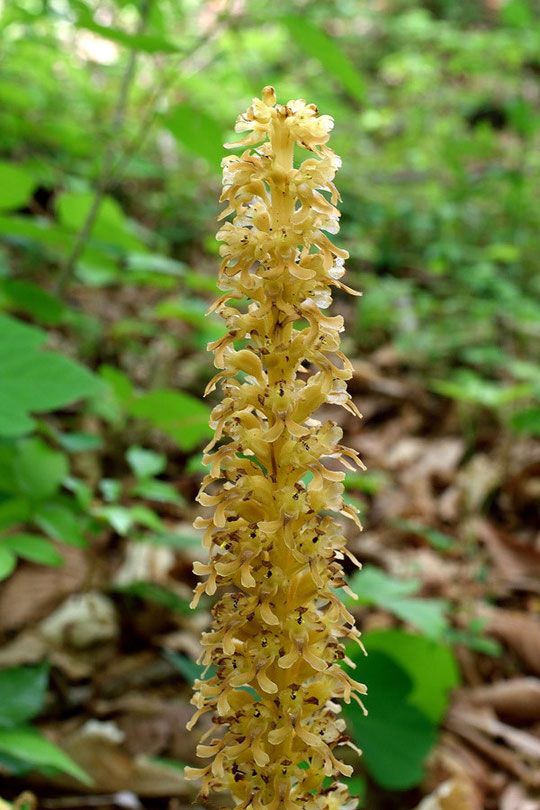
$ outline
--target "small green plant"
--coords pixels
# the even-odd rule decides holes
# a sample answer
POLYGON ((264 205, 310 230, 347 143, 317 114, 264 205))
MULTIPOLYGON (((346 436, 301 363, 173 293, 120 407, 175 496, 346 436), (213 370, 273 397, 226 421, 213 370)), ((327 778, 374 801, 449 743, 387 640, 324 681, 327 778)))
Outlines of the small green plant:
POLYGON ((91 781, 84 771, 59 748, 48 740, 35 728, 28 723, 38 716, 43 707, 47 691, 49 668, 46 664, 32 667, 16 667, 0 670, 0 768, 12 774, 21 775, 36 770, 47 773, 58 771, 71 775, 88 785, 91 781))

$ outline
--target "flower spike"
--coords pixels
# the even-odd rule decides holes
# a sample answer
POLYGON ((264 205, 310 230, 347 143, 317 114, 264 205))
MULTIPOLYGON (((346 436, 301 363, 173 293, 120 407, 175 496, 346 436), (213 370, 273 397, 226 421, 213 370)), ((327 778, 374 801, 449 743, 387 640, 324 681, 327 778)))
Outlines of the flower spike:
POLYGON ((247 134, 229 147, 247 146, 242 155, 223 159, 223 216, 234 215, 218 232, 222 259, 218 286, 225 292, 212 307, 226 322, 228 334, 209 345, 217 372, 206 391, 221 385, 224 396, 210 417, 216 435, 205 450, 204 462, 210 468, 197 498, 202 505, 214 508, 212 518, 197 518, 196 525, 206 530, 204 544, 210 547, 209 564, 195 563, 194 572, 207 578, 196 587, 194 604, 202 594, 227 589, 212 611, 212 628, 203 635, 201 663, 215 672, 196 682, 194 723, 203 713, 212 712, 216 731, 197 747, 199 756, 213 760, 205 769, 186 769, 187 778, 203 778, 202 796, 229 789, 239 810, 351 810, 357 805, 338 778, 353 771, 334 756, 334 747, 349 743, 337 700, 359 700, 367 690, 340 667, 346 638, 361 643, 352 618, 334 592, 346 584, 340 561, 346 554, 356 564, 337 521, 327 513, 336 512, 359 523, 356 508, 342 502, 344 472, 335 468, 338 461, 346 469, 363 466, 355 451, 340 444, 343 430, 333 421, 321 422, 312 416, 325 401, 339 405, 359 416, 345 385, 352 373, 350 363, 339 350, 343 318, 323 314, 331 302, 332 286, 353 292, 341 282, 347 252, 334 246, 327 235, 339 232, 338 194, 333 181, 341 161, 326 144, 334 121, 301 99, 277 105, 274 88, 268 86, 236 122, 236 131, 247 134), (295 144, 310 153, 296 169, 293 160, 295 144), (323 790, 324 777, 336 780, 323 790))

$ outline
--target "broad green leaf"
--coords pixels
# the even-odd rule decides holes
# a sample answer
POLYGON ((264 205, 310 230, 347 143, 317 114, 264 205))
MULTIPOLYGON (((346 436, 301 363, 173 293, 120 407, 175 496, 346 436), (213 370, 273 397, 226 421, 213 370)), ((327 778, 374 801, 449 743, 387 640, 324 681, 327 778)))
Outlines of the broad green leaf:
POLYGON ((0 542, 0 581, 7 578, 12 573, 16 566, 16 557, 11 550, 7 548, 0 542))
MULTIPOLYGON (((448 646, 428 639, 422 636, 398 630, 383 630, 366 633, 362 639, 369 656, 374 650, 382 652, 389 656, 403 668, 411 678, 413 683, 408 700, 436 724, 441 721, 449 701, 449 691, 458 685, 460 680, 458 666, 452 651, 448 646)), ((360 654, 354 654, 354 660, 363 662, 364 657, 360 650, 360 654)))
POLYGON ((208 425, 210 412, 208 406, 196 398, 185 392, 162 389, 149 392, 133 399, 126 406, 131 415, 147 420, 175 439, 181 449, 189 451, 212 433, 208 425))
POLYGON ((491 380, 485 379, 468 369, 460 369, 454 375, 453 379, 433 381, 431 385, 432 390, 443 395, 457 400, 469 402, 491 408, 498 408, 507 403, 529 396, 533 387, 528 383, 523 383, 507 386, 491 380))
POLYGON ((365 101, 366 93, 366 86, 364 80, 336 40, 314 25, 304 17, 291 15, 280 18, 289 32, 294 43, 303 50, 306 55, 319 61, 328 74, 339 81, 343 87, 352 97, 361 102, 365 101))
POLYGON ((112 389, 116 397, 122 402, 128 401, 133 396, 133 386, 127 375, 123 372, 115 367, 104 364, 99 369, 100 376, 112 389))
POLYGON ((34 423, 30 415, 32 412, 41 413, 67 405, 81 398, 97 393, 101 386, 99 380, 85 368, 63 355, 38 349, 46 340, 46 333, 4 315, 0 315, 0 378, 2 382, 0 389, 0 435, 17 436, 30 431, 34 423))
POLYGON ((131 512, 134 523, 142 525, 156 532, 163 532, 165 528, 159 516, 151 509, 141 504, 131 507, 131 512))
POLYGON ((51 541, 38 535, 27 533, 18 533, 0 539, 0 545, 8 548, 18 556, 30 561, 51 566, 57 566, 63 564, 63 557, 55 548, 51 541))
POLYGON ((88 30, 104 38, 135 51, 139 51, 147 53, 175 53, 180 50, 179 46, 163 37, 142 33, 131 33, 95 22, 91 11, 82 0, 70 0, 70 5, 78 12, 77 27, 88 30))
POLYGON ((503 649, 500 643, 494 639, 485 635, 481 635, 478 631, 474 632, 470 630, 459 630, 452 628, 448 628, 445 634, 446 641, 453 645, 461 644, 471 649, 493 657, 499 657, 503 654, 503 649))
POLYGON ((383 571, 367 564, 362 570, 355 573, 348 584, 361 602, 368 604, 385 604, 390 601, 411 595, 419 590, 419 580, 399 580, 390 576, 383 571))
POLYGON ((425 634, 429 639, 438 640, 443 638, 448 625, 446 614, 448 606, 447 600, 437 599, 417 598, 415 599, 401 599, 389 600, 384 606, 402 620, 409 623, 425 634))
POLYGON ((55 494, 68 473, 68 463, 65 455, 50 448, 38 436, 21 440, 18 444, 13 466, 16 480, 20 491, 34 501, 42 500, 55 494))
POLYGON ((77 504, 81 509, 87 512, 92 502, 93 494, 92 490, 89 485, 79 479, 69 476, 68 476, 64 482, 64 486, 74 494, 77 504))
POLYGON ((143 253, 131 253, 126 256, 126 262, 128 270, 140 273, 154 273, 179 278, 184 277, 186 265, 184 263, 159 254, 143 253))
POLYGON ((157 318, 170 319, 178 319, 194 327, 195 332, 193 339, 196 345, 205 348, 207 343, 221 337, 224 331, 223 322, 214 315, 207 316, 208 302, 203 300, 182 296, 164 300, 155 308, 157 318))
POLYGON ((142 505, 138 505, 131 507, 127 507, 115 504, 100 507, 94 510, 93 514, 97 517, 104 519, 113 527, 118 534, 125 536, 135 524, 139 524, 158 532, 163 531, 164 527, 158 516, 151 510, 142 505))
POLYGON ((30 506, 27 498, 18 496, 11 498, 7 498, 4 500, 0 500, 0 531, 24 522, 28 519, 30 512, 30 506))
MULTIPOLYGON (((132 232, 131 225, 116 200, 111 197, 104 197, 101 201, 91 234, 91 238, 100 242, 113 245, 126 251, 144 251, 144 245, 132 232)), ((79 231, 83 226, 94 201, 95 194, 91 192, 66 192, 59 198, 57 206, 60 223, 70 230, 79 231)))
POLYGON ((370 494, 376 494, 383 488, 387 478, 383 473, 377 472, 367 473, 349 473, 344 480, 343 484, 346 490, 356 490, 370 494))
POLYGON ((377 605, 391 612, 399 618, 408 622, 427 635, 430 639, 441 639, 446 631, 448 623, 444 615, 448 607, 446 600, 438 599, 410 598, 419 589, 419 583, 415 580, 397 580, 384 572, 372 566, 365 566, 362 570, 354 574, 350 581, 349 585, 362 603, 377 605))
POLYGON ((42 664, 38 666, 27 666, 13 667, 0 670, 0 727, 13 726, 23 724, 37 715, 43 707, 46 695, 49 675, 49 668, 47 664, 42 664))
POLYGON ((174 486, 168 482, 151 479, 145 479, 140 481, 131 489, 131 493, 140 497, 153 501, 164 503, 169 503, 179 505, 185 505, 186 501, 176 490, 174 486))
POLYGON ((99 449, 103 446, 103 440, 98 436, 93 434, 81 432, 72 432, 70 433, 56 433, 55 437, 59 444, 66 450, 71 453, 86 452, 99 449))
POLYGON ((511 426, 516 433, 520 433, 537 436, 540 436, 540 407, 531 407, 515 412, 511 419, 511 426))
POLYGON ((35 243, 43 248, 48 248, 62 255, 67 255, 73 247, 74 235, 65 229, 53 224, 45 218, 34 218, 14 216, 0 216, 0 233, 17 241, 35 243))
POLYGON ((95 516, 103 519, 119 534, 123 536, 126 535, 133 525, 134 521, 130 508, 119 505, 108 505, 100 507, 94 511, 95 516))
POLYGON ((23 167, 18 165, 2 161, 0 161, 0 211, 7 211, 16 209, 25 205, 29 200, 31 193, 37 182, 33 174, 23 167))
POLYGON ((172 133, 176 140, 189 151, 198 156, 203 158, 213 167, 215 171, 219 171, 222 159, 225 155, 223 144, 224 139, 222 134, 220 125, 206 112, 193 106, 186 101, 175 106, 163 119, 163 123, 172 133))
POLYGON ((26 280, 4 279, 1 284, 2 291, 8 298, 14 309, 24 312, 46 325, 55 325, 61 322, 65 309, 61 301, 35 284, 26 280))
POLYGON ((122 484, 118 479, 104 478, 99 483, 99 488, 104 498, 108 502, 115 502, 120 498, 122 491, 122 484))
POLYGON ((201 536, 194 534, 192 535, 183 533, 162 533, 164 532, 140 538, 142 542, 150 543, 156 545, 165 545, 175 549, 188 548, 201 548, 201 536))
MULTIPOLYGON (((87 542, 83 534, 85 523, 84 516, 76 512, 72 499, 57 498, 43 502, 33 511, 32 520, 37 526, 54 539, 72 546, 81 547, 87 547, 87 542)), ((83 506, 86 510, 90 503, 88 497, 83 506)), ((70 486, 71 490, 76 490, 75 486, 70 486)), ((68 478, 66 484, 70 483, 68 478)))
POLYGON ((85 784, 91 784, 91 780, 79 766, 58 747, 43 737, 39 731, 30 727, 21 726, 14 728, 0 728, 0 752, 10 755, 27 762, 38 768, 43 766, 55 768, 76 778, 85 784))
POLYGON ((455 539, 439 531, 423 525, 414 521, 396 520, 391 523, 401 530, 424 538, 435 548, 441 551, 445 551, 455 547, 456 543, 455 539))
POLYGON ((409 701, 414 684, 407 672, 388 654, 376 650, 360 661, 353 677, 368 684, 368 695, 363 699, 369 714, 364 716, 360 707, 354 702, 344 705, 343 710, 348 721, 350 733, 363 752, 363 760, 375 780, 383 787, 393 790, 404 790, 412 787, 421 781, 424 772, 423 763, 436 740, 436 728, 432 721, 409 701))
POLYGON ((164 471, 167 461, 166 456, 144 448, 134 445, 129 448, 126 454, 126 457, 131 468, 135 475, 139 478, 149 478, 159 474, 164 471))
POLYGON ((531 8, 526 0, 510 0, 502 4, 499 13, 503 22, 511 26, 521 28, 530 28, 534 25, 535 19, 531 8))

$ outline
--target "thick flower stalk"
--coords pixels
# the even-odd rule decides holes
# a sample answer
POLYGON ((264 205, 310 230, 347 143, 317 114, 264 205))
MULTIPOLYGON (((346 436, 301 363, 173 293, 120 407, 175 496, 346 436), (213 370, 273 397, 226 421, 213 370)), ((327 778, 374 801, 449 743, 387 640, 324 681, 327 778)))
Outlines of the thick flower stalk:
POLYGON ((222 201, 229 203, 220 217, 234 216, 218 233, 223 258, 218 286, 225 292, 212 307, 224 318, 229 332, 211 345, 219 371, 206 388, 209 393, 221 382, 225 398, 212 412, 211 424, 216 433, 204 453, 211 472, 205 477, 197 500, 214 509, 212 518, 198 518, 195 525, 206 529, 204 541, 211 551, 208 564, 195 563, 194 572, 207 578, 196 587, 195 600, 226 585, 227 591, 214 607, 211 631, 204 634, 201 661, 209 670, 195 685, 193 725, 203 713, 212 712, 215 726, 203 736, 197 755, 213 760, 206 768, 185 770, 189 778, 203 778, 203 797, 211 791, 231 790, 239 810, 318 810, 356 807, 338 775, 350 776, 352 768, 335 757, 335 746, 350 744, 337 700, 359 700, 366 689, 341 668, 345 638, 360 642, 353 618, 337 597, 336 589, 346 588, 341 561, 348 553, 340 525, 330 513, 339 513, 359 524, 356 508, 342 502, 344 472, 337 467, 362 466, 355 451, 340 444, 343 432, 332 420, 322 423, 312 416, 324 402, 338 404, 359 416, 344 382, 351 377, 351 365, 339 349, 343 317, 323 314, 330 304, 332 286, 353 292, 341 282, 347 252, 334 246, 324 232, 338 233, 339 213, 335 206, 339 196, 332 181, 341 161, 326 144, 334 121, 300 99, 279 106, 272 86, 237 121, 236 130, 249 132, 243 140, 227 146, 248 146, 241 157, 224 158, 222 201), (296 169, 293 161, 295 144, 310 153, 296 169), (321 789, 324 777, 332 778, 331 786, 321 789))

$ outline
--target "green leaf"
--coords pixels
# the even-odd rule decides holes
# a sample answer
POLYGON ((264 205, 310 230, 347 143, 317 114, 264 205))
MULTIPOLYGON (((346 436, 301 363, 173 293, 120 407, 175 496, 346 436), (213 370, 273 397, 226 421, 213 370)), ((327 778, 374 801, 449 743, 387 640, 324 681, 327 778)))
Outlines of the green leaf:
POLYGON ((78 399, 97 393, 101 387, 99 380, 85 368, 60 354, 38 350, 46 338, 46 333, 4 315, 0 315, 0 378, 2 382, 0 389, 0 435, 17 436, 30 431, 34 423, 30 416, 32 412, 42 413, 71 403, 78 399))
POLYGON ((8 298, 14 309, 19 310, 31 316, 46 325, 55 325, 60 323, 65 312, 65 307, 61 301, 35 284, 25 280, 3 279, 1 289, 8 298))
POLYGON ((125 403, 133 396, 133 386, 128 376, 120 370, 110 365, 104 364, 99 369, 100 376, 112 389, 119 401, 125 403))
POLYGON ((441 599, 409 598, 412 594, 418 590, 420 584, 415 580, 398 580, 388 575, 384 572, 372 566, 366 566, 351 578, 349 585, 360 601, 366 604, 374 604, 391 612, 399 618, 410 623, 432 639, 441 639, 444 635, 448 625, 445 615, 448 606, 446 601, 441 599))
POLYGON ((55 494, 68 472, 68 464, 65 455, 50 448, 38 436, 22 440, 18 444, 13 467, 19 490, 33 500, 42 500, 55 494))
POLYGON ((80 0, 70 0, 70 5, 78 12, 77 27, 88 30, 104 38, 135 51, 139 51, 147 53, 175 53, 180 50, 179 46, 163 37, 141 33, 131 34, 122 30, 96 23, 93 18, 91 10, 80 0))
POLYGON ((0 500, 0 530, 2 530, 24 522, 28 519, 30 511, 30 506, 27 499, 22 497, 5 498, 5 500, 0 500))
POLYGON ((172 133, 176 140, 182 144, 186 149, 196 155, 204 159, 218 172, 225 153, 223 146, 223 137, 219 123, 203 110, 197 109, 187 102, 184 102, 175 106, 163 119, 163 123, 172 133))
POLYGON ((511 419, 511 426, 514 431, 521 434, 540 436, 540 407, 531 407, 515 412, 511 419))
POLYGON ((456 543, 455 539, 439 531, 423 525, 414 521, 396 520, 391 524, 402 531, 424 538, 436 549, 442 551, 446 551, 455 547, 456 543))
POLYGON ((448 627, 448 623, 445 615, 449 605, 444 599, 433 599, 420 598, 416 599, 399 599, 390 601, 384 606, 402 620, 409 623, 425 634, 429 639, 438 640, 443 638, 448 627))
POLYGON ((43 737, 39 731, 30 727, 21 726, 16 728, 0 728, 0 752, 28 762, 38 768, 43 766, 55 768, 76 778, 85 784, 91 784, 91 780, 79 766, 58 747, 43 737))
POLYGON ((370 494, 377 494, 385 485, 387 478, 382 472, 374 472, 372 473, 364 473, 360 474, 354 473, 348 473, 343 482, 345 490, 356 490, 370 494))
POLYGON ((123 536, 126 535, 133 525, 134 522, 131 509, 120 505, 109 505, 100 507, 94 511, 95 516, 103 519, 119 534, 123 536))
POLYGON ((436 739, 436 728, 432 721, 409 701, 414 684, 408 673, 387 654, 375 650, 358 664, 355 678, 368 684, 368 695, 363 699, 369 714, 365 718, 357 703, 345 704, 343 708, 353 740, 363 749, 363 759, 374 779, 383 787, 393 790, 405 790, 419 783, 423 776, 423 764, 436 739))
POLYGON ((64 229, 53 224, 45 218, 31 218, 20 216, 0 216, 0 233, 17 241, 34 243, 43 248, 51 249, 64 255, 72 249, 74 236, 64 229))
POLYGON ((116 501, 120 498, 122 491, 122 484, 118 479, 104 478, 99 482, 99 488, 104 498, 108 502, 112 502, 116 501))
POLYGON ((114 504, 100 507, 94 510, 94 515, 107 521, 115 530, 120 535, 125 536, 135 524, 143 525, 155 531, 162 531, 164 527, 158 516, 151 510, 141 505, 129 507, 114 504))
POLYGON ((159 474, 164 471, 167 461, 166 456, 144 448, 134 445, 129 448, 126 454, 126 457, 131 468, 135 475, 139 478, 149 478, 159 474))
POLYGON ((281 18, 295 44, 299 46, 304 52, 308 56, 318 60, 329 75, 338 80, 346 91, 354 98, 361 102, 365 101, 366 95, 366 88, 364 80, 348 57, 341 49, 336 41, 304 17, 298 16, 286 16, 281 18))
POLYGON ((197 446, 201 440, 211 435, 211 431, 208 424, 210 412, 208 407, 198 399, 185 392, 163 389, 152 391, 134 398, 125 406, 131 415, 147 420, 175 439, 181 449, 190 450, 197 446))
MULTIPOLYGON (((438 723, 442 720, 449 700, 449 691, 458 685, 460 681, 459 671, 454 655, 448 646, 428 639, 422 636, 398 630, 383 630, 368 633, 363 636, 363 642, 369 655, 376 650, 389 656, 403 668, 412 679, 413 684, 408 700, 434 722, 438 723)), ((360 650, 354 656, 354 660, 363 662, 364 657, 360 650)))
POLYGON ((33 513, 33 521, 45 532, 54 539, 69 545, 83 548, 88 545, 83 533, 84 525, 83 515, 76 514, 66 497, 66 501, 59 499, 49 500, 39 505, 33 513))
POLYGON ((204 349, 207 343, 223 336, 223 322, 213 315, 207 316, 208 302, 204 300, 182 296, 163 300, 156 306, 155 313, 158 318, 171 319, 179 319, 194 327, 193 341, 204 349))
POLYGON ((27 533, 19 533, 0 539, 0 545, 8 548, 18 556, 30 561, 51 566, 57 566, 62 564, 64 560, 62 556, 50 541, 40 536, 27 533))
POLYGON ((127 269, 139 273, 151 273, 180 278, 184 277, 186 265, 181 262, 159 254, 143 253, 131 253, 126 256, 126 261, 127 269))
POLYGON ((454 374, 453 380, 435 380, 430 384, 433 391, 456 400, 470 402, 490 408, 498 408, 508 403, 530 395, 533 387, 528 383, 523 383, 507 386, 480 376, 468 369, 461 369, 454 374))
POLYGON ((153 501, 164 503, 169 503, 179 505, 185 505, 186 501, 176 490, 172 484, 158 480, 146 479, 138 482, 136 486, 132 488, 131 493, 140 497, 153 501))
POLYGON ((389 602, 414 594, 419 588, 419 580, 399 580, 390 576, 383 571, 370 565, 365 565, 361 570, 354 574, 349 583, 350 587, 358 597, 360 602, 367 604, 376 604, 384 606, 389 602))
POLYGON ((66 450, 71 453, 86 452, 99 449, 103 446, 103 440, 98 436, 93 434, 81 432, 72 432, 70 433, 54 433, 55 437, 59 444, 66 450))
POLYGON ((23 167, 2 161, 0 161, 0 211, 7 211, 16 209, 22 207, 29 200, 31 193, 37 182, 35 177, 23 167))
POLYGON ((7 548, 0 544, 0 580, 6 579, 12 573, 16 566, 16 556, 7 548))
POLYGON ((459 630, 452 628, 448 628, 445 635, 446 640, 452 645, 456 645, 460 644, 468 647, 471 649, 493 657, 499 657, 503 654, 503 649, 500 643, 494 639, 469 630, 459 630))
POLYGON ((43 664, 33 667, 25 666, 8 668, 0 670, 0 727, 19 725, 35 717, 42 710, 45 699, 48 685, 49 669, 48 664, 43 664))
POLYGON ((143 542, 150 543, 156 545, 164 545, 175 549, 190 548, 201 548, 201 535, 190 535, 183 533, 176 534, 174 533, 159 533, 139 539, 143 542))
POLYGON ((503 22, 512 27, 525 28, 532 28, 535 22, 532 11, 526 0, 509 0, 509 2, 504 3, 500 9, 499 13, 503 22))
MULTIPOLYGON (((144 251, 144 245, 132 232, 131 224, 124 214, 118 202, 111 197, 106 196, 101 201, 91 233, 91 238, 105 244, 110 244, 127 251, 144 251)), ((58 200, 57 207, 59 218, 62 225, 74 231, 78 231, 82 228, 93 205, 95 194, 91 192, 65 192, 58 200)))

